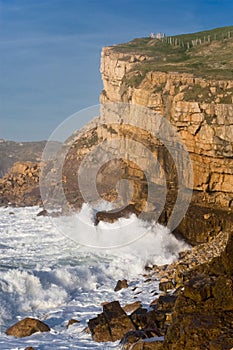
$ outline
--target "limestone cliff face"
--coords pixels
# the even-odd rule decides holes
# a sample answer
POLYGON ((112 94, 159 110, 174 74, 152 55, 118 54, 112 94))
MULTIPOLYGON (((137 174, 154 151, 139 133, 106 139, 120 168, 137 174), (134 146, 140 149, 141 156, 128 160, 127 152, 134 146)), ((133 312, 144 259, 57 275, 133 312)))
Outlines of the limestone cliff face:
POLYGON ((153 72, 143 73, 143 62, 150 60, 147 56, 131 55, 117 52, 110 47, 103 49, 102 55, 101 70, 104 88, 101 97, 101 102, 127 102, 148 107, 166 117, 177 129, 189 152, 192 160, 194 172, 194 189, 204 194, 204 199, 209 202, 217 204, 230 209, 233 205, 233 80, 208 80, 185 73, 153 72))

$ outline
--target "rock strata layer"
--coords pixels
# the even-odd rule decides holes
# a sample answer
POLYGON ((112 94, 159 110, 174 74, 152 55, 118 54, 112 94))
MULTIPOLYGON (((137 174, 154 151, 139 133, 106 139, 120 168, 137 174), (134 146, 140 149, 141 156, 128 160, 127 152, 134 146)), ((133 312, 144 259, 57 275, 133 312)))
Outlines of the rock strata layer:
POLYGON ((101 97, 101 102, 123 102, 147 107, 164 116, 177 130, 191 156, 194 173, 194 190, 205 193, 204 200, 208 203, 220 205, 229 209, 233 203, 232 191, 233 185, 233 106, 232 102, 233 96, 233 80, 207 80, 187 73, 161 72, 151 71, 146 74, 137 87, 132 84, 132 77, 138 75, 143 69, 143 62, 133 55, 116 51, 114 47, 103 48, 101 70, 104 88, 101 97))

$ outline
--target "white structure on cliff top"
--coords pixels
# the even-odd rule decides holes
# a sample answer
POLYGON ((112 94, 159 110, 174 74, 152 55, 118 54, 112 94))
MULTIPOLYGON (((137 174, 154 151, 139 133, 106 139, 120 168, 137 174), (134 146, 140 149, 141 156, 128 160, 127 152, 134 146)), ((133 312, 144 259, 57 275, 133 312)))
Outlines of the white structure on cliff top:
POLYGON ((156 33, 152 33, 151 32, 150 37, 156 39, 161 39, 165 37, 165 33, 158 33, 154 34, 156 33))

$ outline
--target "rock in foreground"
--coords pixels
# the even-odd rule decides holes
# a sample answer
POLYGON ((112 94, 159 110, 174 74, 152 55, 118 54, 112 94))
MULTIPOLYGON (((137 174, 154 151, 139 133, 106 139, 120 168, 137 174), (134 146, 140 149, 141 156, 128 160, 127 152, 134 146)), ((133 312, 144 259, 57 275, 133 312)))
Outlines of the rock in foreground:
POLYGON ((88 325, 90 329, 92 336, 93 340, 97 342, 104 342, 111 341, 113 342, 121 339, 126 333, 130 331, 135 330, 135 327, 125 312, 121 307, 118 301, 113 301, 113 302, 103 305, 103 312, 94 319, 89 320, 88 325))
POLYGON ((26 318, 18 322, 9 328, 7 329, 6 334, 9 335, 21 338, 29 336, 37 332, 49 332, 50 330, 49 326, 37 319, 31 318, 26 318))

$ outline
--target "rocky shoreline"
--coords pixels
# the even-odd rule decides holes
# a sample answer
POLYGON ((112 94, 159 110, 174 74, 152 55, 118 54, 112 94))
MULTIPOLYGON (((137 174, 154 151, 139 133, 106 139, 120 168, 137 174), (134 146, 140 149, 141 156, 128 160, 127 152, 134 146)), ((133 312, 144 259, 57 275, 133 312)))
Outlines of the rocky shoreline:
MULTIPOLYGON (((156 295, 152 303, 145 309, 139 303, 121 307, 117 299, 103 306, 103 312, 88 323, 93 340, 101 342, 121 340, 121 349, 210 350, 229 350, 233 348, 233 151, 233 112, 232 101, 233 81, 201 78, 189 73, 163 72, 155 71, 143 73, 144 64, 150 61, 148 57, 127 52, 121 52, 114 47, 103 48, 101 68, 104 87, 101 97, 103 103, 123 103, 148 107, 155 112, 163 115, 176 129, 186 146, 192 161, 194 177, 193 192, 188 211, 173 233, 178 237, 183 238, 193 246, 189 251, 181 252, 178 261, 168 266, 145 266, 144 283, 158 282, 161 294, 156 295), (139 76, 141 80, 136 84, 132 78, 139 76)), ((76 211, 84 203, 76 180, 79 166, 87 154, 104 141, 113 141, 119 136, 127 143, 129 138, 149 149, 162 165, 164 171, 160 177, 165 177, 168 190, 165 206, 158 221, 166 226, 172 212, 177 195, 178 187, 177 175, 173 162, 161 143, 152 136, 154 125, 148 130, 146 115, 140 116, 138 122, 143 119, 142 129, 139 133, 136 127, 110 122, 103 118, 89 124, 70 140, 69 150, 64 161, 61 181, 67 202, 76 211), (105 124, 97 123, 104 120, 105 124)), ((116 185, 120 179, 130 180, 133 185, 134 195, 131 203, 141 210, 148 193, 148 186, 142 169, 147 167, 148 159, 135 149, 135 162, 126 159, 109 162, 98 174, 96 182, 100 197, 110 201, 116 198, 116 185)), ((15 164, 9 173, 0 180, 1 205, 25 206, 30 205, 42 205, 39 190, 39 174, 44 164, 25 162, 15 164)), ((161 189, 159 179, 152 179, 150 185, 156 189, 155 193, 159 196, 161 189)), ((48 198, 56 192, 58 182, 48 184, 48 198)), ((56 175, 56 163, 44 165, 48 172, 56 175)), ((188 177, 187 168, 182 163, 184 179, 188 177)), ((121 281, 124 287, 130 286, 130 281, 126 282, 121 281)), ((92 158, 88 166, 91 173, 93 161, 92 158)), ((151 207, 156 203, 151 197, 151 207)))
MULTIPOLYGON (((103 304, 103 312, 94 319, 90 319, 85 331, 90 333, 94 341, 99 342, 120 341, 119 348, 124 349, 163 349, 167 350, 180 349, 203 349, 214 350, 221 349, 230 350, 233 346, 232 328, 233 316, 233 282, 232 278, 233 266, 232 258, 233 248, 233 232, 222 232, 207 242, 179 253, 179 259, 170 265, 158 266, 146 266, 143 277, 145 285, 152 284, 151 293, 154 299, 148 307, 142 307, 143 300, 140 301, 140 291, 143 286, 133 286, 138 300, 122 307, 117 300, 117 294, 122 288, 132 288, 130 281, 122 280, 117 282, 115 290, 116 296, 114 301, 103 304), (159 283, 159 293, 153 290, 154 282, 159 283)), ((28 336, 36 332, 50 331, 47 325, 33 319, 26 319, 9 328, 6 333, 18 337, 28 336)), ((72 320, 69 325, 80 321, 72 320)))
MULTIPOLYGON (((233 314, 233 259, 232 213, 228 211, 223 211, 204 205, 198 209, 192 203, 176 234, 186 231, 186 238, 195 245, 187 251, 181 252, 177 261, 167 266, 145 266, 144 283, 153 285, 155 281, 159 284, 160 294, 155 293, 155 300, 146 308, 142 306, 142 300, 122 307, 117 300, 117 291, 124 287, 129 289, 130 281, 122 281, 116 285, 116 300, 103 306, 103 313, 88 322, 88 328, 94 341, 121 341, 121 349, 157 349, 176 350, 203 349, 216 350, 221 349, 230 350, 233 346, 232 334, 233 314)), ((16 205, 40 205, 40 195, 33 197, 29 193, 35 193, 35 188, 39 188, 39 165, 27 162, 22 164, 16 162, 12 172, 3 178, 1 184, 4 191, 5 199, 9 200, 16 205), (25 191, 28 191, 29 195, 25 197, 25 191), (29 198, 29 203, 24 199, 29 198)), ((136 296, 140 300, 140 288, 134 285, 136 296)))

